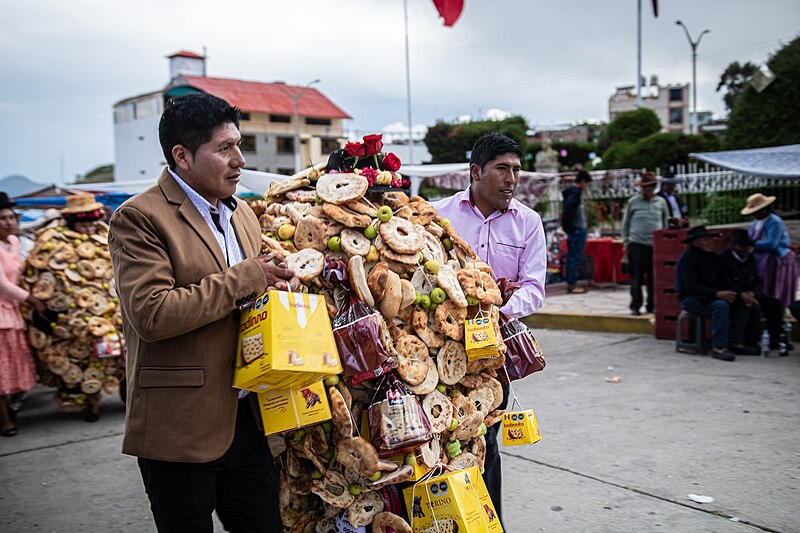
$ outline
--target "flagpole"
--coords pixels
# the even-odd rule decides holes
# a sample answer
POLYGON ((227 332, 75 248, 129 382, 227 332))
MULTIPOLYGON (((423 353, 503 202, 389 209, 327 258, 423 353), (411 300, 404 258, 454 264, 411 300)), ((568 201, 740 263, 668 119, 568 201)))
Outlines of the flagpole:
POLYGON ((414 164, 413 153, 412 119, 411 89, 410 80, 409 42, 408 25, 408 19, 407 0, 404 0, 405 40, 405 55, 406 77, 407 103, 408 135, 409 133, 409 164, 414 164))
POLYGON ((637 109, 642 107, 642 97, 641 93, 642 85, 642 40, 642 17, 641 13, 642 9, 641 0, 637 0, 638 9, 637 10, 637 82, 636 105, 637 109))

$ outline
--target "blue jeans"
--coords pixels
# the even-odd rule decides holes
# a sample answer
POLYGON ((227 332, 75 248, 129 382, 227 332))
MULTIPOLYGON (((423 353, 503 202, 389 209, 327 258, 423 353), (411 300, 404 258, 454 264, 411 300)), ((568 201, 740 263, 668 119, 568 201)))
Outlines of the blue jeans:
POLYGON ((693 315, 711 319, 711 328, 712 344, 713 348, 724 349, 728 348, 729 326, 729 314, 730 304, 724 300, 718 298, 709 304, 703 303, 695 297, 685 297, 680 300, 680 307, 693 315))
POLYGON ((566 279, 568 287, 575 287, 580 270, 581 262, 586 242, 586 238, 587 234, 586 229, 577 229, 568 234, 567 241, 568 248, 565 267, 566 273, 566 279))

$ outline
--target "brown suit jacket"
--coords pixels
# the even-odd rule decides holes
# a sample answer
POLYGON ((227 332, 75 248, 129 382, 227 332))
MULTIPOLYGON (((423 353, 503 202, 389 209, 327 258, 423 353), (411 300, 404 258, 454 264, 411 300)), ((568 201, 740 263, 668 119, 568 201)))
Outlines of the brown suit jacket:
POLYGON ((253 259, 260 251, 260 228, 254 213, 239 200, 231 219, 246 260, 229 268, 211 229, 174 179, 165 169, 154 187, 128 200, 117 209, 110 222, 109 246, 122 312, 124 332, 127 344, 127 402, 123 453, 151 459, 179 462, 206 462, 219 458, 229 448, 234 434, 238 392, 232 385, 238 326, 234 311, 244 300, 262 293, 267 287, 262 269, 253 259))

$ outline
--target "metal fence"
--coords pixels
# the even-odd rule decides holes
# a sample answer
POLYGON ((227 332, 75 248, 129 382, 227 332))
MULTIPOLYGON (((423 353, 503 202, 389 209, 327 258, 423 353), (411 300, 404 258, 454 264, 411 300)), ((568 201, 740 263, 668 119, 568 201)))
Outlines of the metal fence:
MULTIPOLYGON (((699 169, 695 163, 673 169, 677 178, 683 179, 676 189, 688 207, 691 224, 721 225, 746 222, 751 219, 740 214, 748 196, 757 192, 778 197, 774 205, 775 212, 785 219, 800 219, 800 180, 755 177, 717 168, 699 169)), ((584 192, 583 196, 589 229, 598 231, 603 234, 617 234, 620 229, 625 206, 628 200, 640 191, 635 183, 641 172, 628 170, 605 172, 593 172, 593 181, 584 192)), ((549 226, 556 226, 560 220, 561 210, 561 191, 572 183, 572 177, 553 180, 535 207, 549 226)), ((656 173, 662 174, 657 168, 656 173)))

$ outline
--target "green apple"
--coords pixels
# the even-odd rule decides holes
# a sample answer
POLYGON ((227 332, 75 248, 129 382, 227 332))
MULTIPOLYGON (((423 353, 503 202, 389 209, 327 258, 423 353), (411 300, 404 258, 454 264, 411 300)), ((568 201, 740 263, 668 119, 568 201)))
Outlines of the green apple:
POLYGON ((458 419, 456 417, 452 417, 451 420, 448 430, 451 432, 455 430, 458 427, 459 423, 458 419))
POLYGON ((294 225, 290 224, 282 224, 278 230, 278 234, 281 239, 286 240, 292 239, 296 229, 294 225))
POLYGON ((323 457, 328 460, 332 459, 334 456, 334 449, 330 447, 322 455, 323 457))
POLYGON ((371 240, 375 239, 377 235, 377 230, 375 226, 371 224, 364 229, 364 236, 371 240))
POLYGON ((477 436, 482 436, 486 435, 487 431, 487 428, 485 423, 482 423, 478 430, 476 437, 477 436))
POLYGON ((429 309, 431 306, 431 300, 429 296, 424 294, 420 296, 419 306, 420 305, 425 309, 429 309))
POLYGON ((324 200, 318 196, 315 198, 315 202, 317 205, 321 205, 324 204, 324 200))
POLYGON ((333 375, 326 377, 324 380, 324 384, 327 386, 333 386, 337 385, 340 381, 340 379, 338 375, 333 375))
POLYGON ((405 455, 404 460, 404 464, 406 465, 415 466, 416 464, 416 457, 414 453, 409 453, 405 455))
POLYGON ((432 302, 428 310, 431 313, 435 312, 438 307, 439 304, 435 303, 432 302))
POLYGON ((445 449, 447 454, 450 459, 452 459, 456 457, 462 453, 460 440, 449 441, 445 446, 445 449))
POLYGON ((75 246, 79 246, 83 241, 80 239, 75 239, 73 242, 73 243, 75 246))
POLYGON ((429 260, 424 263, 424 270, 428 273, 434 275, 438 274, 440 267, 439 263, 434 260, 429 260))
POLYGON ((314 470, 311 474, 311 479, 317 480, 322 478, 322 473, 318 470, 314 470))
POLYGON ((479 304, 479 300, 475 297, 467 294, 466 298, 468 305, 471 306, 477 305, 479 304))
POLYGON ((382 476, 382 472, 380 471, 376 471, 375 473, 368 477, 369 480, 373 482, 375 482, 379 480, 382 476))
POLYGON ((392 210, 389 206, 385 206, 385 205, 378 209, 377 214, 377 218, 382 222, 388 222, 393 216, 392 210))
POLYGON ((436 385, 436 388, 440 393, 445 394, 446 394, 447 390, 446 385, 442 383, 440 383, 436 385))
POLYGON ((352 495, 357 496, 361 493, 362 489, 362 487, 358 484, 354 483, 349 485, 348 490, 352 495))
POLYGON ((451 251, 453 248, 453 242, 451 238, 447 237, 443 239, 442 238, 442 243, 447 251, 451 251))
POLYGON ((339 252, 341 249, 341 240, 340 236, 336 235, 329 238, 327 245, 328 249, 333 252, 339 252))
POLYGON ((329 420, 322 423, 322 428, 324 432, 331 432, 333 428, 333 423, 329 420))
POLYGON ((462 395, 461 391, 457 390, 458 389, 454 389, 449 392, 449 395, 451 398, 455 398, 462 395))
POLYGON ((430 296, 431 301, 436 304, 442 303, 446 299, 447 295, 443 289, 438 286, 431 291, 430 296))
POLYGON ((443 228, 451 223, 450 222, 448 219, 444 218, 442 218, 439 223, 442 228, 443 228))

